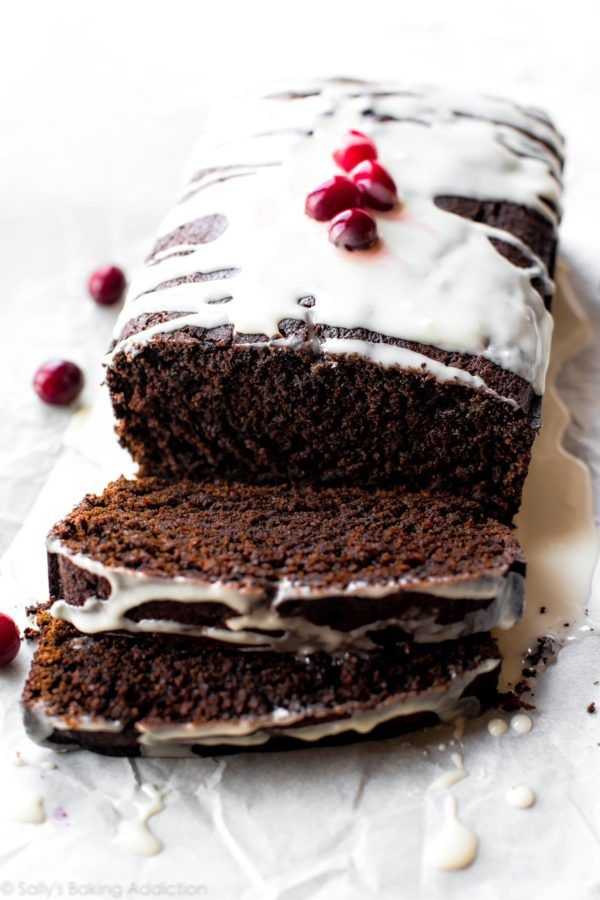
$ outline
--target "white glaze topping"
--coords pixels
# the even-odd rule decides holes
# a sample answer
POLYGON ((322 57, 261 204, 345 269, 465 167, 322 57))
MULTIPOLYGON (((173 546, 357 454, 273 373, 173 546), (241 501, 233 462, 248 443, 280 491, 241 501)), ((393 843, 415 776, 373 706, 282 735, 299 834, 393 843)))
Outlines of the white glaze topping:
POLYGON ((357 581, 342 587, 334 585, 320 589, 282 579, 273 598, 269 601, 262 592, 220 582, 209 582, 185 577, 163 578, 149 576, 140 571, 110 567, 83 554, 72 554, 62 541, 51 538, 47 541, 48 552, 66 555, 73 565, 107 580, 112 588, 107 599, 89 596, 81 607, 72 605, 62 599, 57 599, 50 610, 54 617, 70 622, 78 631, 88 634, 120 630, 132 632, 163 632, 200 636, 252 648, 308 653, 321 648, 331 653, 344 648, 371 649, 374 645, 367 633, 397 625, 419 642, 438 642, 497 627, 510 628, 520 617, 523 604, 524 580, 520 574, 511 571, 508 575, 448 580, 441 578, 427 582, 393 581, 372 585, 357 581), (441 624, 416 603, 401 616, 390 616, 349 631, 342 631, 327 625, 316 625, 304 617, 283 615, 278 611, 281 604, 292 599, 317 601, 332 596, 379 598, 407 590, 450 600, 491 600, 486 607, 466 612, 460 621, 441 624), (173 620, 142 619, 138 622, 126 616, 131 610, 147 602, 160 599, 188 603, 218 602, 233 610, 224 627, 187 625, 173 620), (268 632, 284 632, 280 635, 269 635, 268 632))
POLYGON ((366 357, 379 366, 386 368, 394 366, 407 370, 425 372, 433 377, 440 383, 457 383, 485 393, 516 408, 517 402, 510 398, 505 398, 489 387, 482 378, 457 367, 446 365, 407 348, 386 344, 348 338, 328 338, 320 342, 320 350, 327 355, 356 354, 366 357))
MULTIPOLYGON (((560 195, 557 163, 561 140, 546 120, 507 101, 428 90, 388 94, 392 86, 331 81, 308 86, 311 96, 291 100, 273 96, 244 101, 217 114, 196 148, 183 200, 166 216, 159 231, 162 236, 205 216, 223 215, 228 226, 214 241, 165 248, 133 280, 125 307, 116 326, 117 339, 127 322, 145 312, 167 312, 179 315, 118 343, 113 353, 133 353, 155 335, 191 325, 207 328, 230 324, 238 334, 259 334, 277 342, 280 322, 288 317, 307 321, 310 341, 315 343, 313 324, 365 329, 386 336, 485 357, 531 382, 538 393, 543 390, 552 325, 539 293, 531 287, 531 277, 542 277, 551 291, 543 264, 521 242, 506 232, 442 211, 433 200, 443 194, 529 206, 554 223, 560 195), (336 171, 330 152, 351 127, 369 133, 377 143, 380 161, 394 176, 403 201, 399 209, 376 215, 381 242, 370 251, 350 253, 328 243, 327 228, 304 215, 305 195, 336 171), (517 268, 495 250, 489 238, 514 244, 532 260, 528 268, 517 268), (173 278, 232 270, 231 277, 157 288, 173 278), (315 298, 311 310, 297 304, 305 297, 315 298)), ((343 352, 365 354, 379 364, 416 368, 424 362, 399 349, 335 338, 319 346, 327 357, 343 352)), ((478 380, 430 360, 424 366, 434 377, 485 390, 478 380)))

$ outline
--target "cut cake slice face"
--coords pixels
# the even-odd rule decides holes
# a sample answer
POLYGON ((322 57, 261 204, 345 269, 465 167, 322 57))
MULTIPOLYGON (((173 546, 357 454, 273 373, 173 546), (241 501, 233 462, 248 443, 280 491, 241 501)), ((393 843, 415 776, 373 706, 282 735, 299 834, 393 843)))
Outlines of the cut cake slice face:
POLYGON ((476 715, 494 700, 500 659, 496 645, 488 634, 435 645, 404 644, 370 653, 316 654, 306 657, 268 652, 244 653, 219 648, 201 649, 195 639, 147 635, 79 635, 71 626, 43 612, 39 614, 41 638, 23 694, 26 727, 32 739, 51 748, 80 747, 110 755, 168 757, 263 748, 307 747, 322 741, 345 742, 361 736, 381 737, 456 718, 476 715))
POLYGON ((281 651, 305 654, 317 651, 370 650, 411 639, 420 644, 450 640, 516 623, 522 612, 525 563, 512 528, 487 517, 475 503, 443 494, 403 493, 396 490, 294 486, 261 486, 227 482, 167 482, 152 478, 129 481, 121 477, 98 496, 90 495, 51 531, 48 539, 51 613, 84 633, 118 632, 178 634, 239 649, 281 651))

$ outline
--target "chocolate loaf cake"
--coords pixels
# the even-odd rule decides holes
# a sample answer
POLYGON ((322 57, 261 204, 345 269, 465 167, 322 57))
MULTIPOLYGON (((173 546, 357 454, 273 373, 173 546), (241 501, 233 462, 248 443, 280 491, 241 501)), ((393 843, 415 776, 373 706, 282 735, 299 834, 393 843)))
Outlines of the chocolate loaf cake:
POLYGON ((451 491, 479 501, 493 515, 508 521, 518 508, 539 417, 552 325, 549 311, 560 204, 561 139, 544 114, 501 100, 350 81, 331 81, 269 94, 224 111, 199 143, 180 202, 164 220, 153 252, 131 286, 107 363, 107 378, 121 439, 146 474, 200 479, 217 475, 256 482, 290 481, 451 491), (365 134, 398 187, 399 201, 390 210, 374 212, 379 238, 370 249, 352 252, 329 243, 325 225, 305 214, 305 196, 327 177, 342 172, 330 156, 349 129, 365 134))
POLYGON ((264 94, 218 112, 193 156, 180 200, 163 221, 153 250, 130 288, 105 365, 120 440, 141 466, 137 480, 120 479, 79 504, 48 536, 50 607, 35 611, 41 637, 22 698, 29 735, 49 747, 79 746, 109 755, 179 756, 262 748, 274 749, 387 735, 476 713, 494 700, 500 660, 490 629, 511 627, 522 613, 525 563, 510 522, 518 508, 540 414, 552 329, 552 280, 560 215, 562 140, 543 113, 494 98, 335 79, 264 94))
POLYGON ((131 481, 121 478, 98 496, 90 495, 50 532, 48 543, 52 615, 72 623, 80 632, 124 631, 182 633, 247 649, 268 649, 306 654, 318 650, 367 650, 412 639, 420 643, 441 641, 516 623, 523 606, 524 560, 512 529, 486 517, 476 503, 441 494, 402 493, 395 489, 325 488, 221 482, 168 482, 153 478, 131 481))
POLYGON ((313 654, 307 657, 263 652, 247 654, 225 650, 201 650, 193 639, 172 636, 124 635, 81 636, 70 626, 41 613, 42 635, 23 694, 26 725, 31 738, 50 747, 78 746, 109 755, 181 756, 237 749, 307 747, 318 741, 347 741, 362 736, 384 736, 462 716, 474 716, 494 698, 499 660, 496 645, 488 635, 430 646, 413 644, 371 654, 313 654))

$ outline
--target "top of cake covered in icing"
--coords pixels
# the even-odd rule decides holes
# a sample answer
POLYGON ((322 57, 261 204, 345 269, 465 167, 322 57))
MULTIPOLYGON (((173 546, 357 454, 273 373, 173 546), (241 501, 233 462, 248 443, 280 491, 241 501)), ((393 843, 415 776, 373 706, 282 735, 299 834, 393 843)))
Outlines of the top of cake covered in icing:
MULTIPOLYGON (((409 91, 398 86, 340 80, 289 86, 249 97, 217 111, 194 151, 182 199, 164 219, 159 232, 165 237, 180 229, 181 240, 166 240, 133 281, 115 332, 118 339, 126 323, 144 313, 163 312, 179 314, 119 342, 112 353, 131 352, 157 334, 190 325, 207 328, 230 324, 237 333, 280 339, 279 322, 290 319, 370 332, 485 358, 529 381, 539 394, 543 390, 553 322, 531 280, 536 277, 552 288, 543 262, 524 243, 508 232, 439 209, 434 198, 448 195, 488 201, 510 202, 534 210, 555 224, 560 204, 560 138, 544 115, 500 99, 428 89, 409 91), (305 195, 337 171, 331 152, 348 129, 364 131, 376 141, 380 160, 397 184, 403 204, 376 217, 381 241, 368 251, 350 253, 329 243, 322 224, 304 215, 305 195), (222 226, 201 243, 185 242, 186 224, 217 216, 222 226), (490 238, 513 245, 531 261, 528 267, 518 268, 495 249, 490 238), (201 281, 182 281, 199 273, 209 277, 201 281), (298 301, 314 298, 309 308, 298 301)), ((372 343, 351 340, 347 351, 373 357, 372 343)), ((396 364, 417 367, 423 358, 408 361, 400 352, 396 364)), ((327 341, 319 348, 327 354, 327 341)))

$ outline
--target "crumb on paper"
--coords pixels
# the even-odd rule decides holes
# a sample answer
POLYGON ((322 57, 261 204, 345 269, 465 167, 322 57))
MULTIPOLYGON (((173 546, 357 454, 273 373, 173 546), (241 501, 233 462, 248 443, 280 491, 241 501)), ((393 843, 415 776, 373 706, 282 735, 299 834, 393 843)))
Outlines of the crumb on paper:
POLYGON ((592 702, 588 704, 587 708, 587 712, 590 714, 595 714, 596 712, 596 706, 595 702, 592 702))
POLYGON ((524 660, 528 668, 534 668, 537 675, 555 660, 558 654, 559 646, 556 640, 550 634, 537 638, 535 647, 527 656, 524 660))
POLYGON ((526 701, 520 696, 518 694, 511 691, 498 693, 497 707, 507 712, 513 712, 521 710, 526 710, 531 711, 535 709, 534 705, 526 701))

